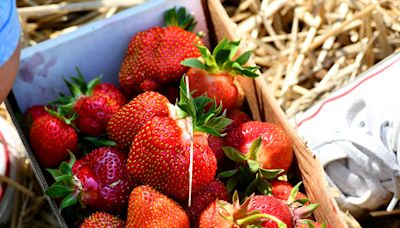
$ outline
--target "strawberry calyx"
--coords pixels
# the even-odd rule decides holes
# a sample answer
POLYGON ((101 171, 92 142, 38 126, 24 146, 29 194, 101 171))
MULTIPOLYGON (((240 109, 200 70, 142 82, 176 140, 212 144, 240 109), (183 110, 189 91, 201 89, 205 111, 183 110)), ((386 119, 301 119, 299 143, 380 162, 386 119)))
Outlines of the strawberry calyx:
POLYGON ((69 162, 62 161, 58 169, 46 169, 52 176, 54 178, 55 182, 46 190, 45 194, 51 197, 56 198, 64 198, 61 202, 59 207, 60 211, 70 206, 77 204, 80 193, 78 189, 82 187, 78 180, 74 176, 72 172, 72 168, 76 161, 75 157, 70 151, 70 158, 69 162))
POLYGON ((181 28, 187 31, 193 31, 197 23, 195 19, 192 14, 186 13, 186 9, 183 7, 178 8, 180 9, 176 9, 176 7, 174 7, 164 12, 164 25, 167 26, 176 26, 181 28))
POLYGON ((229 192, 238 187, 245 187, 243 194, 246 196, 248 196, 255 192, 258 192, 265 195, 272 195, 272 187, 268 180, 272 180, 282 174, 285 171, 282 169, 268 169, 262 168, 260 164, 257 160, 257 154, 260 149, 261 145, 261 136, 252 143, 248 153, 244 154, 232 147, 224 147, 222 148, 226 156, 231 160, 238 164, 236 168, 234 169, 221 172, 218 176, 220 178, 229 178, 227 184, 228 193, 229 192))
POLYGON ((237 58, 233 60, 239 48, 240 44, 240 40, 236 41, 228 41, 227 39, 223 39, 214 49, 211 53, 207 47, 200 45, 196 45, 201 54, 201 60, 194 58, 188 58, 181 62, 182 65, 190 67, 204 70, 212 74, 214 74, 222 72, 226 72, 232 75, 239 75, 246 76, 252 78, 258 77, 260 75, 256 72, 259 68, 255 66, 244 66, 248 61, 250 57, 252 52, 251 50, 247 51, 242 54, 237 58))
POLYGON ((82 97, 87 96, 92 96, 94 87, 100 83, 102 79, 102 76, 97 77, 86 83, 84 78, 79 68, 76 68, 77 73, 77 77, 71 77, 71 81, 66 80, 68 79, 63 78, 63 79, 66 84, 71 95, 66 95, 62 93, 59 93, 60 97, 51 103, 51 104, 55 104, 62 108, 65 112, 70 112, 70 113, 74 112, 72 111, 75 105, 76 101, 82 97))
POLYGON ((64 161, 60 164, 58 169, 46 169, 52 176, 54 178, 55 182, 46 190, 45 194, 53 198, 63 198, 60 204, 59 209, 61 211, 66 208, 75 205, 79 203, 83 207, 87 201, 93 200, 96 196, 98 184, 94 179, 90 173, 86 173, 82 172, 84 177, 79 177, 73 174, 72 169, 76 161, 75 155, 69 152, 70 156, 70 160, 68 162, 64 161))
POLYGON ((272 220, 277 224, 279 228, 287 228, 286 224, 276 217, 275 216, 263 213, 257 210, 250 210, 250 206, 253 199, 254 194, 247 198, 245 200, 241 205, 238 193, 235 191, 232 198, 232 205, 224 201, 217 201, 218 206, 222 209, 217 213, 224 219, 230 221, 237 227, 261 227, 263 220, 268 219, 272 220))
POLYGON ((59 119, 64 122, 64 123, 72 126, 76 130, 77 130, 76 126, 73 123, 73 121, 77 118, 77 114, 75 113, 70 113, 61 107, 57 107, 55 111, 54 109, 46 106, 44 109, 52 116, 53 116, 59 119))
POLYGON ((222 111, 222 105, 217 107, 215 100, 211 98, 205 96, 201 96, 193 98, 191 94, 187 92, 187 85, 184 80, 185 76, 181 80, 179 89, 180 91, 180 97, 176 105, 178 112, 179 118, 184 118, 191 117, 194 132, 202 132, 216 136, 221 137, 226 135, 222 133, 227 126, 231 124, 232 121, 226 117, 226 110, 222 111))

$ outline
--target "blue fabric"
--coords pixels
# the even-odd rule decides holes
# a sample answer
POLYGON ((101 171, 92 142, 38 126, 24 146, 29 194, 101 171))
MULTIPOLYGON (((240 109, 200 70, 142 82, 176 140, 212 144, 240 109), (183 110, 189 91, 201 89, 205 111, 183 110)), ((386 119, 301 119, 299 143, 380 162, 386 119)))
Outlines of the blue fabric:
POLYGON ((16 4, 15 0, 0 0, 0 66, 4 64, 11 56, 14 52, 18 44, 21 31, 21 27, 20 27, 18 15, 16 9, 16 4))

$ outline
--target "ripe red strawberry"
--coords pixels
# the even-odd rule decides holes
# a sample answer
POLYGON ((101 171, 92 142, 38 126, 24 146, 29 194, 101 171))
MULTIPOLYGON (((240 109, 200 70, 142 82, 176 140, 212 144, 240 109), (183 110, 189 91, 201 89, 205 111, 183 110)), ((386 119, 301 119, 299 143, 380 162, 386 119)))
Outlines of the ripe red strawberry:
MULTIPOLYGON (((258 211, 262 213, 274 216, 281 221, 286 224, 287 227, 293 227, 292 215, 287 205, 282 201, 271 196, 259 195, 255 195, 252 199, 249 207, 249 211, 258 211)), ((275 228, 279 228, 276 222, 270 219, 266 219, 266 220, 262 222, 262 227, 275 228)))
POLYGON ((287 172, 291 164, 293 157, 293 152, 290 141, 286 134, 277 126, 271 123, 256 121, 251 121, 242 124, 226 135, 225 140, 226 145, 236 149, 246 156, 252 156, 250 149, 252 144, 259 138, 261 138, 261 143, 258 150, 255 153, 256 160, 261 168, 266 169, 282 169, 287 172))
POLYGON ((279 204, 280 200, 276 200, 279 207, 276 206, 272 203, 265 204, 276 208, 269 208, 265 211, 261 206, 256 212, 250 207, 257 206, 259 199, 255 198, 259 196, 251 196, 248 198, 240 205, 239 199, 236 192, 233 196, 233 204, 227 203, 226 201, 218 200, 209 205, 207 209, 203 211, 199 218, 198 223, 198 228, 218 228, 247 227, 293 227, 286 224, 291 224, 291 217, 290 212, 285 204, 279 204), (273 212, 270 214, 264 213, 266 212, 270 213, 269 209, 273 212), (281 220, 282 217, 285 220, 281 220))
POLYGON ((186 10, 181 7, 178 11, 174 8, 164 13, 165 23, 166 27, 154 27, 145 31, 137 33, 130 41, 126 55, 119 72, 119 81, 124 92, 131 96, 144 91, 161 91, 163 86, 168 83, 178 82, 182 76, 189 68, 181 65, 180 62, 187 58, 200 56, 199 52, 193 44, 202 44, 201 38, 191 31, 194 27, 196 23, 192 15, 186 15, 186 10))
POLYGON ((213 202, 218 199, 218 200, 222 200, 227 201, 228 199, 228 195, 227 190, 224 184, 218 180, 216 179, 210 182, 205 188, 194 194, 191 203, 191 207, 187 207, 189 206, 187 205, 184 207, 192 223, 194 224, 194 223, 202 212, 213 202))
POLYGON ((117 112, 121 106, 121 101, 114 100, 115 92, 104 93, 100 91, 95 94, 93 94, 94 87, 100 83, 102 77, 95 78, 86 84, 80 71, 77 68, 78 76, 76 77, 71 77, 71 82, 64 79, 70 91, 71 96, 63 95, 54 102, 52 103, 58 104, 64 111, 72 114, 76 113, 77 117, 74 121, 74 123, 81 132, 90 136, 98 136, 105 133, 107 124, 113 114, 117 112))
POLYGON ((233 205, 228 203, 225 201, 223 201, 216 200, 213 202, 203 211, 199 217, 198 222, 198 226, 196 227, 203 228, 230 228, 235 227, 235 225, 234 221, 223 218, 221 215, 228 216, 230 214, 225 212, 230 211, 234 211, 234 209, 233 205), (221 204, 223 204, 225 209, 221 208, 221 204))
POLYGON ((180 100, 177 105, 180 110, 171 110, 169 116, 156 116, 142 126, 134 138, 130 150, 127 166, 128 172, 135 180, 153 187, 174 199, 179 201, 183 201, 187 199, 189 194, 189 176, 190 154, 190 128, 194 128, 193 151, 193 192, 197 192, 207 185, 215 177, 216 167, 216 159, 211 149, 208 145, 206 132, 218 135, 230 121, 225 118, 225 113, 221 113, 221 107, 217 108, 213 105, 207 113, 204 113, 204 107, 209 103, 211 99, 204 97, 200 97, 195 100, 190 99, 183 88, 187 88, 182 79, 181 86, 181 93, 180 100), (189 121, 191 117, 193 121, 189 121))
POLYGON ((229 132, 243 123, 251 121, 251 119, 248 114, 238 109, 233 109, 235 110, 228 111, 227 114, 227 118, 228 118, 232 120, 232 123, 226 127, 225 132, 229 132))
MULTIPOLYGON (((270 182, 272 186, 272 196, 273 196, 278 199, 285 200, 285 201, 288 200, 288 199, 293 188, 293 187, 289 182, 280 180, 274 180, 270 182)), ((307 199, 307 196, 304 194, 300 192, 297 192, 295 199, 307 199)))
POLYGON ((29 126, 36 120, 40 117, 46 115, 51 115, 45 110, 45 106, 43 105, 35 105, 30 107, 25 111, 24 116, 24 121, 27 126, 29 126))
POLYGON ((99 83, 101 84, 97 84, 93 89, 93 95, 100 94, 105 94, 107 95, 116 101, 119 106, 122 106, 127 103, 127 100, 123 93, 113 84, 109 83, 99 83))
POLYGON ((57 181, 46 191, 47 195, 58 198, 65 197, 60 206, 60 209, 70 206, 79 202, 81 205, 91 207, 98 210, 113 213, 119 213, 126 210, 129 194, 134 185, 133 181, 131 180, 126 171, 126 154, 115 148, 109 147, 101 147, 94 150, 81 159, 75 161, 75 157, 72 156, 69 163, 62 162, 59 170, 53 169, 48 170, 57 181))
POLYGON ((74 122, 79 130, 84 133, 90 136, 98 136, 106 132, 106 127, 108 122, 111 118, 113 114, 117 112, 121 106, 112 98, 104 94, 97 94, 95 95, 83 97, 76 101, 74 109, 78 116, 74 122))
POLYGON ((84 221, 80 224, 79 228, 102 228, 106 227, 111 228, 124 228, 126 223, 122 220, 110 214, 103 212, 95 212, 88 217, 84 219, 84 221))
POLYGON ((215 98, 218 105, 222 103, 224 109, 229 110, 235 108, 240 108, 244 99, 244 94, 242 89, 235 76, 239 75, 243 76, 254 77, 252 78, 259 76, 255 72, 258 67, 242 67, 249 59, 251 52, 249 51, 244 53, 236 59, 234 61, 233 59, 239 47, 240 41, 229 41, 224 39, 216 46, 212 53, 204 46, 197 46, 201 54, 202 61, 195 58, 190 58, 182 61, 182 65, 191 67, 187 73, 189 77, 189 83, 190 87, 194 92, 193 96, 196 97, 205 94, 211 98, 215 98))
POLYGON ((189 220, 183 209, 176 202, 149 186, 144 185, 134 188, 129 197, 129 202, 126 228, 152 228, 156 227, 175 228, 189 228, 190 226, 189 220))
POLYGON ((52 168, 56 167, 64 160, 68 158, 68 151, 76 153, 78 149, 78 135, 75 129, 71 125, 67 124, 70 120, 64 119, 59 116, 45 115, 38 118, 32 125, 29 135, 30 144, 35 155, 40 165, 45 168, 52 168))
POLYGON ((170 111, 169 111, 172 107, 167 98, 157 92, 147 91, 137 96, 133 99, 127 104, 122 107, 119 111, 112 116, 107 126, 107 132, 110 138, 116 142, 128 148, 129 148, 135 135, 144 124, 155 116, 169 116, 170 111))

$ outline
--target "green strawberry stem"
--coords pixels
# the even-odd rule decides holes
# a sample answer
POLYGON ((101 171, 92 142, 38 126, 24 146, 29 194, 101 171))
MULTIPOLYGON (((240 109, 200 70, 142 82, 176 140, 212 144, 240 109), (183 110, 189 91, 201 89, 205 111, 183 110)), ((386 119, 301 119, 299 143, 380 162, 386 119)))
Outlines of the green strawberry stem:
POLYGON ((237 220, 236 223, 241 226, 242 225, 250 223, 255 220, 265 219, 269 219, 277 223, 278 227, 281 228, 285 228, 287 227, 285 223, 284 223, 279 219, 276 217, 272 215, 264 214, 258 213, 260 214, 254 214, 245 218, 237 220))
POLYGON ((202 132, 216 136, 220 137, 225 135, 221 133, 224 131, 225 127, 231 124, 232 120, 226 118, 226 110, 222 111, 222 104, 217 107, 215 100, 211 98, 205 96, 201 96, 194 98, 192 96, 188 91, 187 93, 187 87, 183 76, 180 83, 180 98, 176 105, 178 107, 179 117, 181 118, 185 118, 189 116, 192 118, 193 130, 195 132, 202 132), (208 107, 211 103, 211 107, 208 107))
POLYGON ((208 72, 213 74, 221 72, 226 72, 232 75, 239 75, 246 76, 252 78, 258 77, 260 75, 257 73, 258 67, 252 66, 244 66, 248 61, 251 55, 251 51, 247 51, 242 54, 237 58, 233 60, 238 50, 240 45, 240 41, 228 41, 227 39, 223 39, 214 49, 212 53, 210 51, 207 47, 198 45, 196 45, 201 54, 203 62, 196 58, 188 58, 181 62, 182 65, 194 68, 197 68, 205 70, 208 72))
POLYGON ((197 23, 195 19, 192 14, 186 13, 186 9, 183 7, 176 9, 175 7, 168 10, 164 13, 164 25, 167 26, 176 26, 181 28, 187 31, 193 31, 197 23))

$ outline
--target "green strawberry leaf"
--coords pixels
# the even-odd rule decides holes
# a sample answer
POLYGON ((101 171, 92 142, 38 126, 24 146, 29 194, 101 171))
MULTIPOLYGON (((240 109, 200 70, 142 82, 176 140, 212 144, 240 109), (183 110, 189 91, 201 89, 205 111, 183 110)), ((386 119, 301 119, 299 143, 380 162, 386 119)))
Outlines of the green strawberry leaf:
POLYGON ((230 50, 225 50, 223 49, 216 53, 215 58, 216 63, 218 66, 222 66, 226 61, 228 61, 229 56, 230 54, 230 50))
POLYGON ((256 173, 260 168, 259 162, 258 162, 254 160, 250 159, 248 160, 247 161, 248 165, 251 172, 256 173))
POLYGON ((247 63, 250 58, 252 52, 253 51, 249 50, 243 53, 235 60, 239 65, 243 65, 247 63))
POLYGON ((305 198, 300 198, 302 199, 297 199, 293 202, 297 202, 303 205, 307 203, 308 201, 309 203, 309 199, 305 198))
POLYGON ((188 67, 201 69, 205 70, 206 68, 204 64, 199 60, 196 58, 189 58, 184 60, 180 63, 183 65, 188 67))
POLYGON ((291 203, 295 201, 297 199, 295 199, 299 191, 299 188, 302 183, 302 181, 301 181, 295 185, 292 189, 288 198, 288 203, 291 203))
POLYGON ((249 155, 251 159, 257 160, 257 154, 260 149, 262 140, 261 137, 258 137, 257 139, 253 141, 249 150, 249 155))
POLYGON ((72 170, 70 166, 67 162, 64 161, 60 164, 59 169, 63 174, 71 174, 72 170))
POLYGON ((234 190, 235 190, 236 187, 238 183, 238 178, 236 176, 232 176, 232 177, 228 179, 226 186, 228 193, 229 194, 234 190))
POLYGON ((60 197, 64 197, 73 192, 73 191, 74 190, 69 187, 61 185, 54 184, 46 190, 46 195, 50 196, 51 197, 59 198, 60 197))
POLYGON ((62 176, 63 174, 60 170, 56 169, 46 169, 52 176, 55 180, 58 176, 62 176))
POLYGON ((276 177, 285 171, 282 169, 266 169, 260 168, 259 171, 261 174, 263 178, 268 179, 272 179, 276 177))
POLYGON ((234 176, 238 171, 237 169, 234 169, 230 170, 224 171, 218 174, 218 178, 226 178, 234 176))
POLYGON ((103 146, 110 147, 116 147, 117 145, 117 143, 109 139, 108 139, 106 135, 100 135, 102 136, 92 137, 84 137, 83 139, 87 141, 95 147, 99 147, 103 146))
POLYGON ((272 191, 272 187, 270 183, 262 178, 259 178, 259 183, 258 181, 257 189, 261 194, 266 195, 271 195, 272 191))
POLYGON ((230 159, 236 162, 237 163, 241 163, 247 160, 247 157, 244 155, 239 151, 232 147, 224 147, 222 148, 226 156, 230 159))
POLYGON ((68 174, 64 174, 64 175, 59 176, 55 178, 56 183, 62 183, 66 185, 73 185, 72 180, 73 179, 72 175, 68 174))
POLYGON ((259 177, 257 173, 256 176, 253 180, 248 186, 245 191, 245 195, 248 196, 255 192, 257 188, 259 180, 259 177))
POLYGON ((78 202, 77 197, 74 193, 71 193, 63 199, 60 205, 60 211, 61 211, 66 208, 70 206, 74 205, 78 202))

